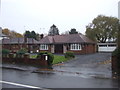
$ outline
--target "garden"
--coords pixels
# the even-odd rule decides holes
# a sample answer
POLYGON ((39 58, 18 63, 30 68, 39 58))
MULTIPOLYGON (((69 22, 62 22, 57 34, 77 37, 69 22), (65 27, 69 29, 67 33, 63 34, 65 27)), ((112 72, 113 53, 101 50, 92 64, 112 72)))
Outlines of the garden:
POLYGON ((55 64, 57 64, 70 60, 70 59, 75 57, 74 53, 72 52, 67 52, 63 55, 55 55, 51 53, 47 52, 30 53, 28 53, 27 49, 23 48, 21 49, 17 52, 15 53, 11 53, 10 50, 6 49, 3 49, 2 52, 3 63, 6 62, 17 63, 32 64, 30 65, 34 64, 42 66, 46 66, 50 67, 55 64), (45 56, 48 56, 48 60, 45 60, 45 56))

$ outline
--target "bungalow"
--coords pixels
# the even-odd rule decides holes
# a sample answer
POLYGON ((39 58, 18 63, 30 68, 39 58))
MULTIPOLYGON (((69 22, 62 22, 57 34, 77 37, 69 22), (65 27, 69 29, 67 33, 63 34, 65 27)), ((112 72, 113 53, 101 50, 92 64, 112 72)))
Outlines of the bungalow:
POLYGON ((71 34, 69 35, 63 35, 47 36, 45 37, 40 40, 40 51, 47 51, 53 53, 64 53, 68 51, 71 51, 77 54, 86 54, 95 53, 96 51, 96 43, 91 40, 84 35, 80 34, 71 34))
POLYGON ((16 52, 22 48, 27 48, 29 52, 37 52, 35 51, 39 50, 39 45, 38 47, 39 42, 32 38, 25 38, 27 39, 23 38, 8 38, 10 39, 6 38, 3 38, 2 41, 2 48, 7 49, 8 49, 12 52, 16 52))

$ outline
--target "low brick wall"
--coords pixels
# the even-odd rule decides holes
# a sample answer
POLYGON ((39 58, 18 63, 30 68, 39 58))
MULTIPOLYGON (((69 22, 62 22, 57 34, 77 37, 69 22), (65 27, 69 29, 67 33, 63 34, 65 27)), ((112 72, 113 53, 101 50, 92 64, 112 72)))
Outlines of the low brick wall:
POLYGON ((120 70, 118 66, 118 60, 116 56, 112 56, 112 76, 120 79, 120 78, 119 74, 120 70))
POLYGON ((44 58, 31 59, 29 58, 23 57, 25 58, 14 58, 2 57, 2 62, 5 63, 3 62, 16 63, 21 63, 33 65, 37 65, 44 66, 48 66, 48 64, 46 60, 44 60, 44 58))

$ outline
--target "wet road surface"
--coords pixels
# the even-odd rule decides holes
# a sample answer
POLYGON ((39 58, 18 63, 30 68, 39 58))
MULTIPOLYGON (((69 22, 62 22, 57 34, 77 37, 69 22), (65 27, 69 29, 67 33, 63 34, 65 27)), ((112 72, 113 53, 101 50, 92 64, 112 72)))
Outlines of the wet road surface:
MULTIPOLYGON (((118 87, 117 85, 117 81, 113 81, 112 79, 105 79, 93 78, 89 78, 81 77, 73 75, 69 75, 60 73, 59 74, 55 73, 50 74, 46 74, 32 73, 28 71, 24 72, 24 71, 13 70, 9 70, 3 69, 3 81, 7 81, 17 83, 28 85, 37 86, 35 87, 50 88, 107 88, 118 87)), ((3 84, 3 88, 5 88, 6 86, 6 84, 3 84)), ((9 87, 11 88, 15 87, 13 86, 9 87)), ((7 88, 9 88, 8 85, 7 86, 7 88)))
MULTIPOLYGON (((33 73, 34 70, 38 69, 37 67, 23 66, 19 65, 21 66, 3 65, 3 67, 4 67, 2 72, 3 76, 3 81, 11 82, 16 83, 38 87, 45 88, 111 88, 118 87, 118 81, 116 80, 111 79, 111 64, 99 64, 97 63, 102 62, 110 59, 110 53, 99 53, 95 54, 85 55, 80 55, 78 56, 73 60, 66 62, 61 65, 57 66, 53 66, 54 71, 51 71, 47 73, 33 73), (19 69, 13 69, 5 68, 5 66, 8 67, 19 67, 19 69)), ((6 84, 4 82, 3 87, 4 88, 23 88, 18 86, 6 84)))

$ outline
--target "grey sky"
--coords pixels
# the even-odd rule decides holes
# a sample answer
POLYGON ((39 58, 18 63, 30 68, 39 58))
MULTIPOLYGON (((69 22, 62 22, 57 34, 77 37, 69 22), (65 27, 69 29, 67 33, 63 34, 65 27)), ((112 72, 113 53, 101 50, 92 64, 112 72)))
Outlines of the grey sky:
POLYGON ((70 28, 75 28, 80 32, 84 34, 86 25, 87 25, 96 17, 100 14, 108 16, 111 16, 118 17, 118 1, 120 1, 120 0, 1 0, 1 20, 2 18, 1 27, 4 28, 9 28, 10 30, 14 30, 20 33, 24 33, 26 29, 27 30, 34 30, 35 32, 42 33, 48 33, 50 26, 52 26, 52 24, 55 24, 58 28, 60 32, 61 33, 65 31, 72 29, 70 28))

